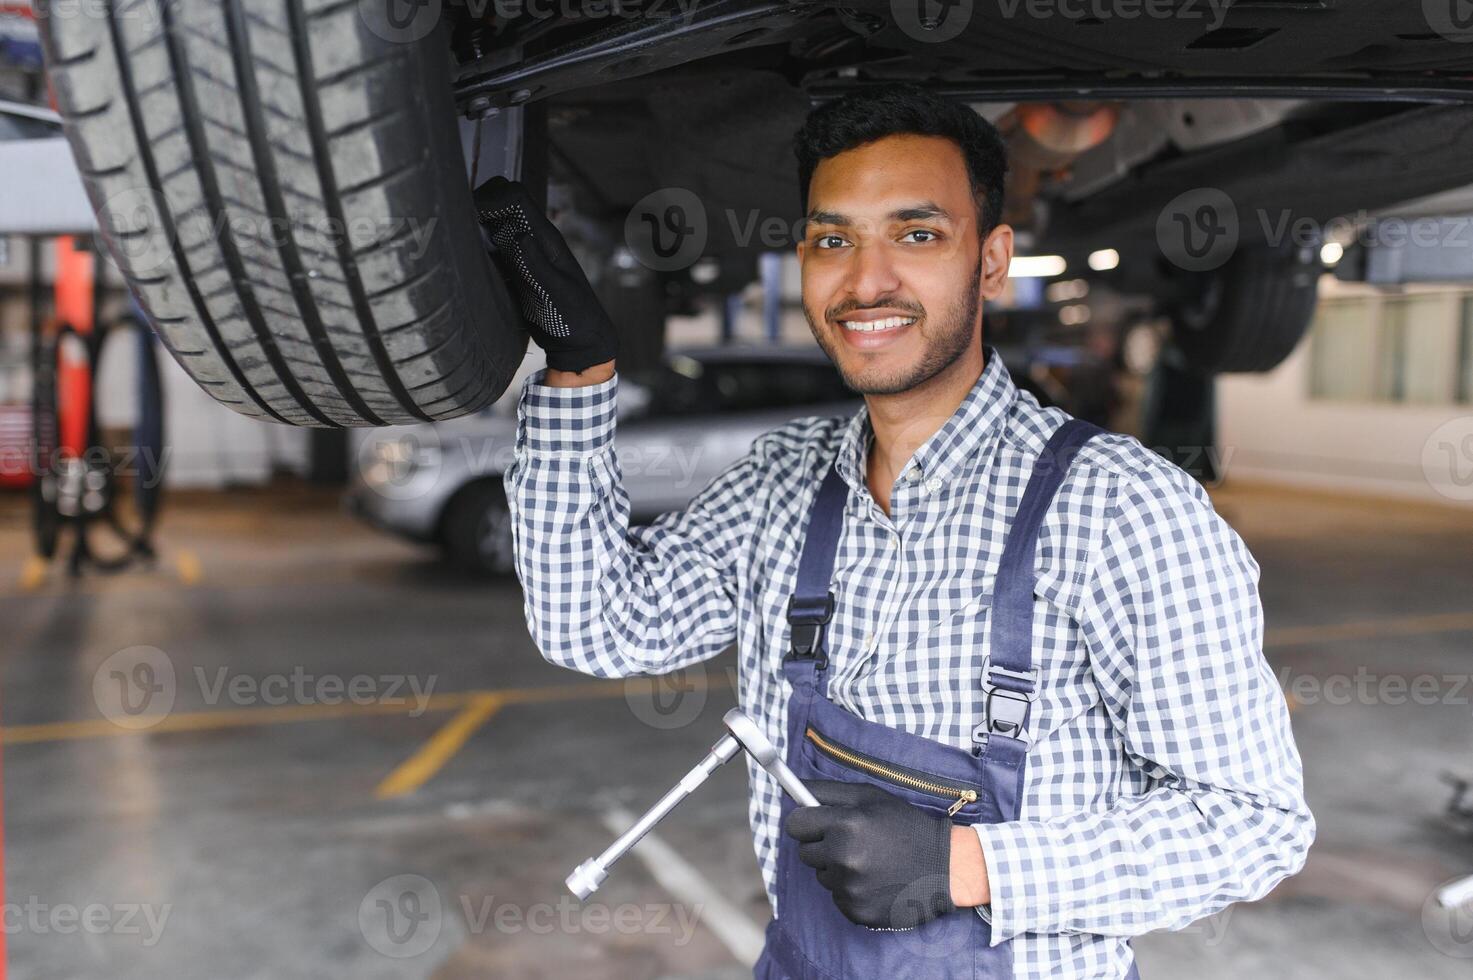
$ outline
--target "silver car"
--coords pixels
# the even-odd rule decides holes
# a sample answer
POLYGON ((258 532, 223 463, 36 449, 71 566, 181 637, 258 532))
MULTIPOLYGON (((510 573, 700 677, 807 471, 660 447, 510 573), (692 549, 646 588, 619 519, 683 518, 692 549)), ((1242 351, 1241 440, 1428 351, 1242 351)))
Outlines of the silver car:
MULTIPOLYGON (((661 513, 683 507, 723 469, 744 454, 758 436, 797 416, 852 415, 862 403, 819 348, 725 346, 671 351, 656 370, 619 372, 616 446, 633 522, 647 522, 661 513)), ((416 541, 438 544, 453 564, 474 573, 509 574, 513 569, 512 540, 502 478, 513 459, 516 393, 495 408, 451 422, 370 430, 358 448, 355 480, 346 497, 346 508, 372 525, 416 541)))

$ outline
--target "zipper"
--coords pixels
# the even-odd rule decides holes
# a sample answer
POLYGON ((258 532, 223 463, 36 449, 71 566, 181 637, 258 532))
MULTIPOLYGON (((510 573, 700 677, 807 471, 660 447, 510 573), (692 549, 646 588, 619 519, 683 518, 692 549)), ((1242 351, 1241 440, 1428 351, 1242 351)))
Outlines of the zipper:
POLYGON ((804 735, 827 755, 851 766, 878 776, 905 787, 945 798, 956 797, 947 812, 948 817, 954 816, 962 807, 977 800, 979 796, 975 790, 954 784, 939 782, 910 770, 906 770, 883 764, 876 760, 830 741, 809 726, 804 735))

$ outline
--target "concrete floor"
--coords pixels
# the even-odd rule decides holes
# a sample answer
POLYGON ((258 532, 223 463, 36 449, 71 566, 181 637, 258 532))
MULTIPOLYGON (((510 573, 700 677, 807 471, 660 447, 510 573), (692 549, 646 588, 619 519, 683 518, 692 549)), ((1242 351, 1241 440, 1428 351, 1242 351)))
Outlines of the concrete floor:
MULTIPOLYGON (((4 933, 15 978, 73 978, 565 978, 729 980, 747 975, 727 945, 765 924, 768 912, 747 830, 744 772, 728 766, 658 830, 728 908, 723 916, 629 857, 584 912, 563 898, 562 877, 612 840, 610 809, 642 810, 709 747, 733 698, 725 682, 735 659, 723 654, 671 715, 655 709, 647 686, 598 683, 543 663, 526 635, 517 584, 457 580, 420 551, 351 524, 325 495, 296 491, 171 500, 158 567, 72 584, 27 562, 26 515, 16 498, 0 498, 0 723, 4 723, 4 933), (154 701, 121 701, 130 683, 154 692, 154 701)), ((1268 654, 1288 687, 1320 835, 1306 871, 1267 898, 1176 934, 1147 936, 1137 942, 1145 977, 1466 978, 1473 937, 1423 909, 1436 884, 1473 868, 1473 834, 1446 817, 1441 770, 1473 770, 1473 514, 1242 488, 1217 493, 1218 508, 1245 536, 1262 566, 1268 654)))

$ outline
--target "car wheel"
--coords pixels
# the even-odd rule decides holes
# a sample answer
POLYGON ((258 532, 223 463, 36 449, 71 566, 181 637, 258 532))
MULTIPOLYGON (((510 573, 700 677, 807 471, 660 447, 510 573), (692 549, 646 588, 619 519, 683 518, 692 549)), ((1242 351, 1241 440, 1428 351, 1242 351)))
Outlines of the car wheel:
POLYGON ((60 0, 37 0, 51 86, 105 241, 168 351, 209 394, 242 414, 290 424, 327 427, 394 424, 453 418, 484 407, 504 391, 526 351, 527 337, 504 285, 489 262, 473 206, 452 100, 448 35, 444 22, 412 42, 369 27, 359 3, 142 0, 80 8, 60 0))
POLYGON ((1265 372, 1277 366, 1294 350, 1308 328, 1316 306, 1318 281, 1321 270, 1317 249, 1286 244, 1281 246, 1242 247, 1221 269, 1207 276, 1195 294, 1176 309, 1173 319, 1173 341, 1190 368, 1206 373, 1265 372))
POLYGON ((515 572, 511 518, 502 483, 495 478, 476 481, 458 492, 447 506, 441 529, 441 544, 448 561, 460 571, 479 576, 509 576, 515 572))

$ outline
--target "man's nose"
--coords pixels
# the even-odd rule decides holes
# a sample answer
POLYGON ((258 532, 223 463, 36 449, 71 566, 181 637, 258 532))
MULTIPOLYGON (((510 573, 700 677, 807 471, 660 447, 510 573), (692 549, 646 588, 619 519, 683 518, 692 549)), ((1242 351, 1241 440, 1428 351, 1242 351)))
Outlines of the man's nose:
POLYGON ((872 244, 862 244, 853 248, 845 283, 848 292, 862 304, 872 304, 882 297, 899 292, 900 282, 896 270, 886 248, 872 244))

